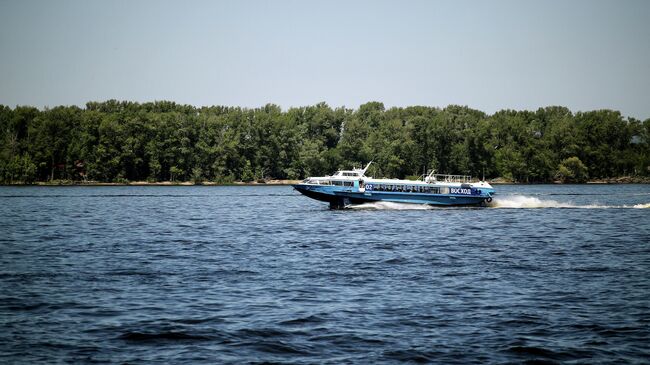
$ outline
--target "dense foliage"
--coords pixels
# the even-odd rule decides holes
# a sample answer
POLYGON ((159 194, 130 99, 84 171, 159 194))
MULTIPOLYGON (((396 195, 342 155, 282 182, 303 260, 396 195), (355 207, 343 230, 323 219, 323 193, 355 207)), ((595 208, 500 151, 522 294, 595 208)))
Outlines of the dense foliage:
POLYGON ((43 110, 22 106, 14 108, 0 106, 0 183, 26 183, 59 179, 113 182, 138 181, 248 181, 268 178, 293 179, 330 173, 339 168, 357 167, 371 160, 376 161, 370 175, 397 177, 416 175, 433 168, 442 173, 466 174, 488 178, 501 177, 521 182, 574 181, 627 175, 650 176, 650 119, 642 122, 610 110, 573 113, 564 107, 549 107, 531 111, 504 110, 491 115, 462 106, 449 106, 443 109, 419 106, 386 109, 381 102, 368 102, 356 110, 330 107, 325 103, 283 111, 274 104, 255 109, 218 106, 198 108, 166 101, 143 103, 112 101, 88 102, 85 109, 74 106, 60 106, 43 110))

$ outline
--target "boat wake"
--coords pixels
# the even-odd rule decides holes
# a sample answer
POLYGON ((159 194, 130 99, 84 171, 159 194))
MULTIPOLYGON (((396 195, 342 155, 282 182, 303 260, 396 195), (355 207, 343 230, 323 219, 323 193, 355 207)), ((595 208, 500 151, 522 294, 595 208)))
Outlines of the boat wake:
MULTIPOLYGON (((616 208, 623 209, 627 208, 646 209, 650 209, 650 203, 631 205, 607 205, 593 204, 579 205, 566 202, 560 202, 548 199, 540 199, 536 197, 516 195, 504 196, 495 197, 493 201, 487 205, 488 208, 528 209, 545 208, 561 208, 584 209, 603 209, 616 208)), ((384 201, 367 203, 349 206, 348 208, 358 210, 424 210, 444 208, 458 208, 456 207, 446 207, 421 204, 400 203, 384 201)))
POLYGON ((361 210, 424 210, 433 209, 434 207, 429 205, 423 204, 416 204, 402 203, 383 201, 377 201, 379 202, 365 203, 356 205, 352 205, 347 208, 361 210))
POLYGON ((639 209, 650 208, 650 203, 631 205, 608 205, 592 204, 580 205, 564 202, 560 202, 548 199, 540 199, 535 197, 514 195, 512 196, 503 196, 497 197, 487 206, 493 208, 562 208, 585 209, 596 209, 619 208, 635 208, 639 209))

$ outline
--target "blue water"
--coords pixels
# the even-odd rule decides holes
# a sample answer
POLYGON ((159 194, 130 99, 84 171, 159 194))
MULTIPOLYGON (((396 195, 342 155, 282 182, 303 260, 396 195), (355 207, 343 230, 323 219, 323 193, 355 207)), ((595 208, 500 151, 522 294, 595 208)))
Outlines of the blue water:
POLYGON ((311 200, 285 187, 0 187, 0 363, 64 362, 83 363, 377 363, 416 362, 453 363, 647 363, 650 358, 650 189, 650 185, 535 185, 531 186, 497 186, 499 197, 489 208, 434 208, 383 203, 331 212, 324 203, 311 200))

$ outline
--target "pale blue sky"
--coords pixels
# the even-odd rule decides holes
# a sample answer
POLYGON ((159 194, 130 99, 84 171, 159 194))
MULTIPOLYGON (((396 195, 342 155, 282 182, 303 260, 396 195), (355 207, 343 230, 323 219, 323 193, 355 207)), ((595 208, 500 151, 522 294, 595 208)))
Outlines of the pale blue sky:
POLYGON ((253 107, 275 102, 284 108, 326 102, 332 106, 356 107, 366 101, 379 100, 389 106, 462 104, 491 113, 504 108, 536 110, 539 106, 564 105, 575 111, 611 108, 640 119, 650 118, 650 1, 226 1, 66 1, 0 0, 0 104, 46 106, 75 104, 112 99, 139 101, 168 100, 196 105, 225 105, 253 107))

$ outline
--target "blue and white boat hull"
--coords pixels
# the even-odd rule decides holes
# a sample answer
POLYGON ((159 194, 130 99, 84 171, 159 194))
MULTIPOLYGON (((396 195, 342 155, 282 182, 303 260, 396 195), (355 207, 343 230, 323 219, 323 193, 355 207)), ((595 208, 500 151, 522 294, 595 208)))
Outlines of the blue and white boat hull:
POLYGON ((344 208, 348 205, 382 201, 416 204, 425 204, 443 206, 484 205, 492 200, 494 189, 486 182, 471 182, 471 177, 458 175, 436 175, 433 170, 421 180, 377 179, 364 175, 370 164, 363 169, 341 170, 330 176, 308 178, 301 183, 292 186, 304 195, 317 200, 327 202, 335 209, 344 208))
POLYGON ((343 188, 336 186, 324 186, 305 184, 297 184, 292 186, 302 194, 313 199, 330 203, 330 207, 336 209, 345 207, 351 204, 359 204, 371 202, 386 201, 391 202, 415 204, 426 204, 440 206, 480 206, 492 200, 493 189, 469 189, 469 194, 438 194, 411 192, 375 191, 360 191, 354 188, 343 188))

